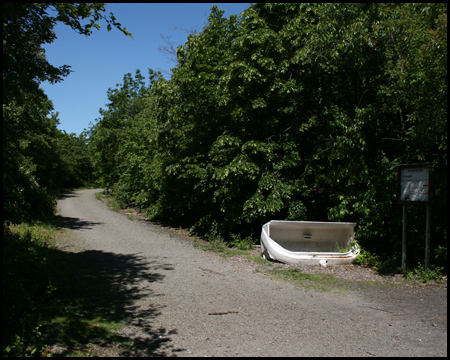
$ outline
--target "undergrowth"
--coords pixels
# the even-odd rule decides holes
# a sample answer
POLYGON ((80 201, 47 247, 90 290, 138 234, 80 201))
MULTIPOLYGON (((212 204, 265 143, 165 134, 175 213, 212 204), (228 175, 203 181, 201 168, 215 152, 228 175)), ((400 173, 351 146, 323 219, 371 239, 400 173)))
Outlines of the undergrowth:
POLYGON ((248 250, 252 250, 255 246, 253 238, 249 236, 245 238, 241 238, 240 234, 230 234, 230 240, 226 242, 224 238, 219 232, 217 223, 213 223, 213 224, 209 232, 206 234, 207 242, 200 243, 197 237, 194 242, 194 246, 198 247, 206 251, 211 251, 219 254, 224 257, 230 257, 240 255, 247 255, 249 254, 248 250))
POLYGON ((422 264, 418 264, 415 268, 407 273, 406 277, 407 281, 412 282, 417 281, 426 284, 430 283, 435 282, 445 285, 447 284, 443 275, 443 267, 433 266, 433 265, 426 269, 422 264))
POLYGON ((3 226, 3 356, 31 356, 40 353, 44 345, 40 343, 39 339, 41 335, 42 319, 42 309, 51 298, 55 290, 55 282, 51 268, 52 264, 52 252, 46 245, 54 239, 54 230, 46 226, 23 224, 19 226, 3 226))

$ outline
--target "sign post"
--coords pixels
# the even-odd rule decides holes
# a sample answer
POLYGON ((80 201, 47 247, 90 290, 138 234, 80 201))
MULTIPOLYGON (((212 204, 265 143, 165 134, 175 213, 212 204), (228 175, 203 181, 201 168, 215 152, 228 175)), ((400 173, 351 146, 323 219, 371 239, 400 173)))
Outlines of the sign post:
POLYGON ((425 251, 425 269, 427 269, 429 265, 429 244, 430 230, 431 208, 432 180, 432 168, 430 163, 423 164, 397 165, 397 202, 403 205, 402 245, 402 269, 406 270, 406 205, 411 204, 421 204, 427 206, 426 215, 426 228, 425 251))

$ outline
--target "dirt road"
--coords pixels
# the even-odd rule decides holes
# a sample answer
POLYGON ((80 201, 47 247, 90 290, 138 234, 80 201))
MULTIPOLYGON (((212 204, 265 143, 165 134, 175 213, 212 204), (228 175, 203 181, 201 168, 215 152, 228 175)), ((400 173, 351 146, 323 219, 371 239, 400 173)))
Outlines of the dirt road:
POLYGON ((113 212, 93 195, 100 190, 81 190, 68 194, 58 202, 59 213, 70 232, 70 243, 64 245, 66 250, 77 254, 80 268, 95 269, 92 274, 106 276, 115 292, 122 294, 120 302, 111 303, 111 312, 119 312, 127 325, 116 334, 138 340, 141 345, 133 354, 120 352, 120 347, 110 349, 105 355, 240 356, 447 356, 447 289, 372 288, 363 292, 357 291, 340 294, 307 291, 285 282, 271 279, 244 266, 193 247, 191 242, 144 221, 131 221, 126 215, 113 212))

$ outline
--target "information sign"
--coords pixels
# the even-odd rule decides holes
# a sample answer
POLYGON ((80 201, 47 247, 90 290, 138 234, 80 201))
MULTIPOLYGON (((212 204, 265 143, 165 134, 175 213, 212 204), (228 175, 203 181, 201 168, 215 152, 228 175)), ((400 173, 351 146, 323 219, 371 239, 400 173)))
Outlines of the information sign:
POLYGON ((426 214, 425 254, 425 269, 428 269, 429 261, 430 245, 429 247, 430 237, 431 201, 432 191, 432 169, 431 164, 428 163, 424 164, 397 165, 397 201, 403 205, 402 243, 402 269, 406 271, 406 221, 407 215, 406 204, 425 204, 427 209, 426 214))
POLYGON ((398 202, 404 204, 413 203, 428 204, 430 201, 431 193, 430 188, 431 182, 430 173, 431 175, 430 167, 422 165, 401 165, 398 167, 397 184, 397 196, 398 202))

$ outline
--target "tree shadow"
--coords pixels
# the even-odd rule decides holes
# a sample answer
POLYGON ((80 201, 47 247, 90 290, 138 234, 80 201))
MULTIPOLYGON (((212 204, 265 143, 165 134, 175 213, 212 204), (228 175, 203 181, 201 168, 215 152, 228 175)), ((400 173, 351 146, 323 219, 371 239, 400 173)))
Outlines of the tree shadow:
POLYGON ((101 222, 96 222, 85 220, 83 220, 79 218, 65 217, 56 214, 55 218, 56 218, 55 222, 59 228, 64 228, 74 230, 89 230, 93 228, 94 226, 104 224, 101 222))
POLYGON ((75 193, 74 191, 67 191, 61 194, 58 194, 58 200, 62 200, 68 198, 75 197, 79 197, 80 195, 75 193))
POLYGON ((53 249, 50 261, 56 265, 51 274, 51 282, 56 287, 46 307, 42 344, 55 344, 47 349, 55 355, 72 355, 78 352, 93 354, 89 351, 95 348, 95 355, 104 356, 118 355, 123 356, 172 356, 183 349, 174 349, 169 336, 175 334, 177 329, 154 328, 152 324, 163 308, 156 299, 163 294, 155 294, 150 287, 152 283, 164 281, 163 271, 173 270, 172 265, 135 254, 126 255, 94 250, 72 253, 53 249))

